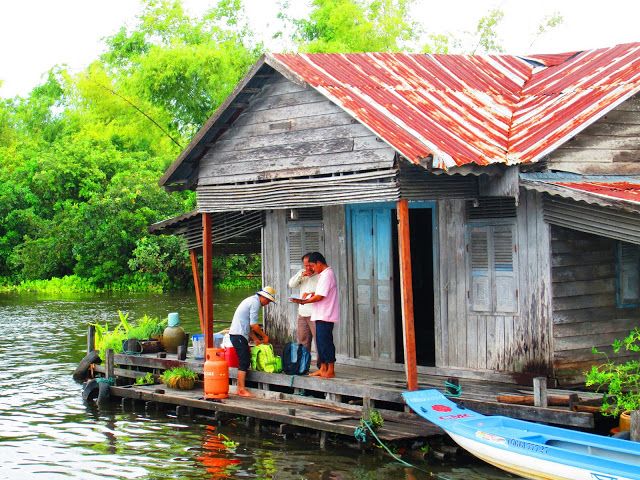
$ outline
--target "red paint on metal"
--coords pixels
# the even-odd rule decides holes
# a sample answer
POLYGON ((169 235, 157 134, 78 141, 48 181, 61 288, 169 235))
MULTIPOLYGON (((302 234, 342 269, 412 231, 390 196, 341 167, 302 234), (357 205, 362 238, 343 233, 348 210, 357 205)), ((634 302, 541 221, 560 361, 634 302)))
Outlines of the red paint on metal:
POLYGON ((474 56, 466 55, 433 55, 386 53, 340 54, 277 54, 269 58, 272 64, 281 66, 335 102, 409 160, 418 163, 429 155, 433 155, 433 167, 445 169, 468 164, 486 165, 494 163, 511 164, 535 162, 632 95, 640 91, 640 42, 602 49, 549 55, 536 55, 523 58, 507 55, 474 56))
POLYGON ((581 191, 612 199, 619 199, 629 202, 640 203, 640 183, 620 182, 551 182, 555 185, 581 191))

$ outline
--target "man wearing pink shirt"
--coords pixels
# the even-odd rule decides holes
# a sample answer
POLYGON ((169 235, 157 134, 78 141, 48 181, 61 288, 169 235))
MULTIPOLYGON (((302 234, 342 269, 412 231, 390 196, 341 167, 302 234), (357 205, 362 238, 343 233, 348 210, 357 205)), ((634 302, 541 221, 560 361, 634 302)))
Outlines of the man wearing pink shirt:
POLYGON ((320 376, 324 378, 331 378, 335 377, 334 367, 335 363, 335 346, 333 342, 333 325, 340 320, 340 309, 336 278, 334 272, 327 264, 323 255, 317 252, 309 254, 308 262, 318 276, 318 281, 315 291, 312 296, 304 299, 291 298, 292 302, 300 304, 313 304, 311 319, 316 324, 316 343, 320 365, 320 369, 309 376, 320 376))

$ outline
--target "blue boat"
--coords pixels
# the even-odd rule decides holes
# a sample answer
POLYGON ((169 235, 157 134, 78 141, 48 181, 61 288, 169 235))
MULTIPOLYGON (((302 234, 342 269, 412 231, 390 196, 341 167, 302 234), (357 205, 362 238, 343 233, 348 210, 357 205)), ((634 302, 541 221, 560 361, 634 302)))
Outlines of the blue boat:
POLYGON ((435 389, 402 393, 406 403, 419 415, 440 427, 460 446, 475 456, 503 470, 531 479, 593 480, 640 480, 640 443, 533 423, 501 416, 486 416, 457 405, 435 389))

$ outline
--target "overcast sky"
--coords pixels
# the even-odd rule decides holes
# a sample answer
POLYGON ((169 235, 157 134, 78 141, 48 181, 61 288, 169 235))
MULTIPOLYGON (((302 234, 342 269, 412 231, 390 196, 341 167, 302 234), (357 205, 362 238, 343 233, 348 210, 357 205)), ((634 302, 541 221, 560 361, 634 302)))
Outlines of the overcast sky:
MULTIPOLYGON (((416 0, 412 17, 432 33, 455 33, 473 30, 478 19, 492 8, 499 7, 506 13, 498 33, 508 53, 518 54, 562 52, 609 46, 621 43, 640 42, 640 0, 416 0), (531 47, 536 28, 544 17, 558 11, 564 18, 562 25, 555 30, 537 39, 531 47)), ((0 80, 4 82, 0 89, 0 96, 7 97, 26 94, 41 81, 43 73, 54 65, 65 64, 74 72, 84 68, 104 50, 103 38, 113 34, 123 25, 133 26, 141 4, 136 0, 0 0, 0 80)), ((269 38, 276 27, 276 0, 245 0, 252 26, 271 51, 278 50, 281 46, 269 38)), ((208 0, 186 0, 183 2, 192 13, 198 14, 214 3, 208 0)), ((294 11, 303 12, 306 0, 289 0, 294 11)))

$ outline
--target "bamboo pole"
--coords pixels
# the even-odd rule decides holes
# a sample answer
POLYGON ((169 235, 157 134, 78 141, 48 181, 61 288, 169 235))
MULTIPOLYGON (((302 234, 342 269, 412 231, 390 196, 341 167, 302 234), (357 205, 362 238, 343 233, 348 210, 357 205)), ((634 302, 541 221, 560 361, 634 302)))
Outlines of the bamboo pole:
POLYGON ((203 308, 205 344, 206 348, 213 348, 213 283, 212 260, 212 232, 211 215, 207 213, 202 213, 203 235, 203 308))
POLYGON ((416 390, 418 389, 414 317, 410 241, 409 218, 408 200, 402 199, 397 202, 400 273, 401 296, 402 308, 403 342, 405 366, 408 390, 416 390))
POLYGON ((190 253, 191 264, 197 304, 201 332, 204 333, 205 329, 203 308, 202 297, 202 285, 200 280, 198 264, 197 253, 195 249, 190 249, 189 253, 190 253))

